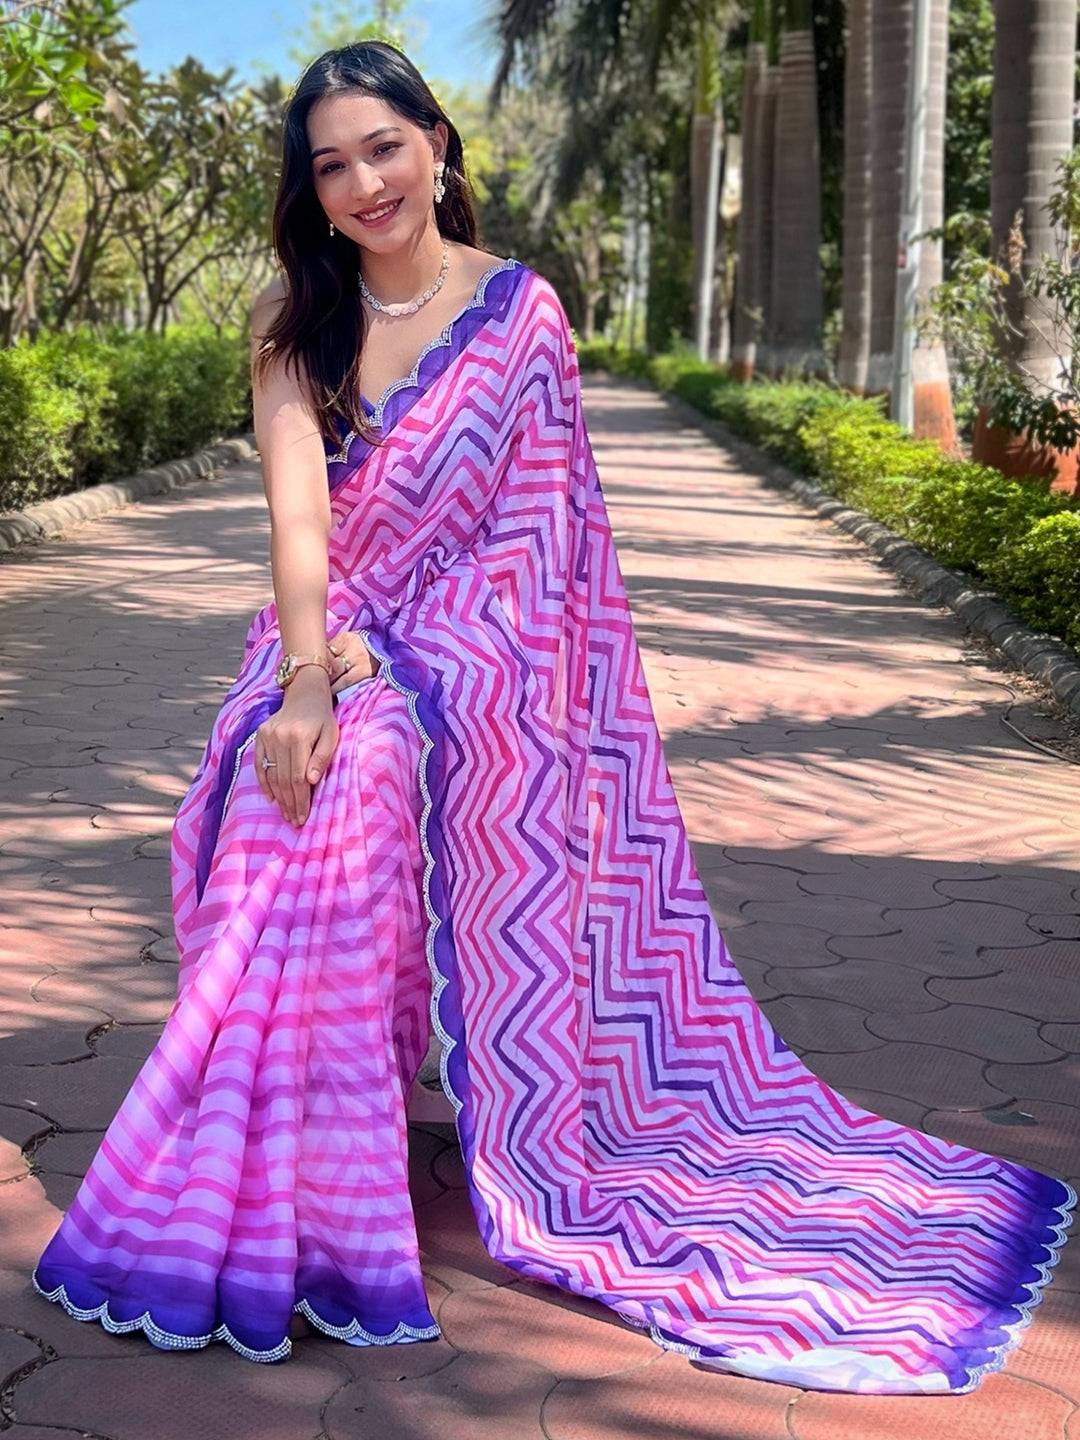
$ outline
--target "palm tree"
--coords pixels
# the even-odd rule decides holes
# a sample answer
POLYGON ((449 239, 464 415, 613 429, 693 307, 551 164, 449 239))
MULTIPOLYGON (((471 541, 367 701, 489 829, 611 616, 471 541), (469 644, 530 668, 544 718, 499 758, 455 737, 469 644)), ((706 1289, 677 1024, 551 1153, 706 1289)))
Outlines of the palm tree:
MULTIPOLYGON (((994 78, 992 116, 991 224, 995 256, 1008 248, 1015 218, 1020 215, 1024 247, 1022 266, 1026 270, 1054 251, 1054 235, 1045 206, 1055 177, 1056 164, 1071 148, 1075 81, 1074 64, 1077 16, 1076 0, 995 0, 994 78)), ((1011 474, 1057 474, 1059 482, 1070 487, 1077 459, 1030 443, 1026 438, 989 426, 983 413, 976 426, 973 447, 976 457, 1011 474)), ((1018 278, 1012 282, 1007 306, 1011 332, 1000 337, 1007 357, 1039 381, 1053 380, 1058 362, 1049 339, 1040 330, 1031 300, 1025 299, 1018 278)))
MULTIPOLYGON (((851 11, 852 43, 847 81, 852 108, 845 120, 846 179, 857 191, 845 196, 845 220, 851 219, 851 232, 845 231, 843 383, 875 393, 889 393, 893 385, 896 290, 906 138, 906 113, 913 58, 914 3, 924 4, 930 49, 925 92, 925 139, 919 183, 922 214, 919 236, 942 226, 944 206, 944 135, 948 56, 949 0, 853 0, 851 11), (858 126, 868 85, 872 99, 868 154, 851 128, 858 126), (858 191, 868 170, 869 215, 858 191), (864 294, 869 261, 869 301, 864 294), (870 56, 865 55, 865 39, 869 38, 870 56), (865 322, 869 318, 868 348, 865 322)), ((946 353, 941 343, 928 334, 918 337, 912 358, 913 428, 917 436, 936 439, 946 451, 954 448, 956 436, 946 353)), ((942 240, 926 238, 918 240, 917 308, 924 311, 931 291, 942 281, 942 240)))
POLYGON ((768 63, 767 41, 769 25, 766 0, 754 0, 745 62, 742 113, 742 194, 738 220, 737 261, 732 346, 732 373, 739 379, 748 380, 754 372, 757 347, 757 324, 762 302, 762 176, 764 168, 760 141, 761 95, 768 63))
POLYGON ((844 106, 844 134, 842 296, 842 325, 838 369, 840 385, 861 394, 866 388, 870 341, 871 267, 871 0, 849 0, 846 51, 844 106))
POLYGON ((722 34, 713 17, 707 15, 701 22, 696 41, 696 80, 691 133, 690 177, 694 272, 694 309, 697 353, 703 361, 710 357, 719 210, 719 190, 724 134, 719 56, 722 34))
MULTIPOLYGON (((945 118, 948 72, 949 0, 927 0, 929 35, 929 60, 926 96, 926 137, 921 179, 923 231, 940 230, 944 217, 945 118)), ((918 339, 913 352, 913 429, 917 437, 934 439, 948 452, 956 447, 956 433, 946 350, 942 342, 928 334, 918 339)), ((943 243, 940 238, 920 240, 917 307, 924 312, 934 289, 943 279, 943 243)))
POLYGON ((887 393, 892 386, 895 290, 900 215, 907 78, 911 57, 913 23, 912 0, 871 0, 871 78, 873 99, 871 133, 871 289, 869 354, 866 388, 873 393, 887 393))
POLYGON ((812 26, 812 0, 785 0, 780 47, 779 86, 776 109, 772 278, 772 368, 776 370, 822 370, 821 192, 816 70, 812 26))
MULTIPOLYGON (((675 0, 662 4, 634 4, 629 0, 572 0, 557 6, 546 0, 516 0, 513 4, 497 6, 485 24, 498 50, 493 79, 487 93, 487 110, 492 116, 517 78, 541 92, 563 119, 560 135, 545 161, 541 187, 544 202, 531 212, 540 232, 558 207, 568 205, 585 190, 590 172, 600 170, 610 187, 626 174, 629 155, 648 161, 662 152, 665 131, 678 123, 689 55, 695 54, 703 25, 722 27, 735 12, 734 0, 675 0)), ((641 243, 636 251, 642 267, 653 248, 641 243)), ((634 234, 645 233, 635 217, 624 217, 634 234)), ((638 292, 638 277, 627 279, 631 297, 638 292)), ((635 193, 647 188, 635 181, 635 193)))
POLYGON ((769 371, 772 367, 774 314, 773 309, 773 258, 775 247, 774 212, 775 146, 777 106, 780 82, 776 19, 779 0, 767 0, 767 65, 757 90, 756 126, 759 169, 758 209, 759 217, 757 270, 759 307, 757 321, 756 365, 758 369, 769 371))

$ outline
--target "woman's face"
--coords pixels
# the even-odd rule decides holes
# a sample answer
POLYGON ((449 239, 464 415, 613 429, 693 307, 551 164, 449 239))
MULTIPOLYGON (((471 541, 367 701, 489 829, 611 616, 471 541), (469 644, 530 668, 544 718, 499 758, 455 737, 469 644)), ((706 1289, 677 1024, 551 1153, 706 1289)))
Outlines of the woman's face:
POLYGON ((431 135, 376 98, 355 91, 333 94, 317 101, 310 110, 307 121, 312 181, 321 206, 336 229, 367 249, 392 252, 434 220, 433 195, 436 162, 445 157, 448 128, 440 121, 431 135), (400 200, 396 209, 378 224, 366 223, 361 214, 400 200))

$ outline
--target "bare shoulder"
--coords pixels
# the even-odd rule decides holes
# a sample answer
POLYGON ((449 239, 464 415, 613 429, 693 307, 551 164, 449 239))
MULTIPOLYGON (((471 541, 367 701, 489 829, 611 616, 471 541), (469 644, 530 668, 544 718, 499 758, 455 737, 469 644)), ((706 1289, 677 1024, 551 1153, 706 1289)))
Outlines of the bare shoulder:
POLYGON ((475 247, 459 243, 456 248, 465 263, 469 277, 474 284, 489 270, 494 266, 504 264, 509 257, 503 257, 475 247))
POLYGON ((295 351, 291 353, 288 363, 283 365, 274 345, 267 337, 288 297, 288 287, 284 278, 278 274, 260 290, 252 299, 250 319, 251 353, 253 369, 253 385, 271 385, 279 396, 307 403, 308 391, 306 383, 307 368, 303 355, 295 351))
POLYGON ((276 274, 253 298, 251 306, 251 316, 253 333, 263 334, 276 317, 288 293, 284 277, 276 274))

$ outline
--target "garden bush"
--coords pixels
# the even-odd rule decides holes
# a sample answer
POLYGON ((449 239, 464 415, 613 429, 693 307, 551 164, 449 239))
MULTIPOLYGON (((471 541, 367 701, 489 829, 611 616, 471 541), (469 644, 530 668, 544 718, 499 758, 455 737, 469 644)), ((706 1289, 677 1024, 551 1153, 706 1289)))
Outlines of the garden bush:
POLYGON ((918 441, 901 427, 885 417, 878 402, 859 399, 844 405, 822 405, 807 415, 801 427, 800 436, 809 471, 818 477, 830 492, 850 501, 851 491, 881 477, 925 478, 938 472, 944 458, 940 449, 933 441, 918 441))
POLYGON ((986 566, 987 579, 1008 594, 1012 606, 1029 625, 1061 638, 1080 650, 1080 510, 1069 509, 1039 518, 1026 532, 1006 539, 986 566))
POLYGON ((6 441, 0 455, 0 509, 9 510, 182 456, 247 424, 251 413, 246 341, 238 333, 219 335, 208 326, 183 324, 162 335, 114 332, 99 337, 87 328, 43 336, 0 351, 0 428, 6 441))
POLYGON ((1049 478, 1031 477, 1019 483, 990 467, 962 461, 946 461, 922 484, 915 488, 906 508, 905 534, 945 564, 978 574, 985 574, 1004 542, 1027 533, 1037 521, 1073 508, 1069 496, 1049 490, 1049 478))

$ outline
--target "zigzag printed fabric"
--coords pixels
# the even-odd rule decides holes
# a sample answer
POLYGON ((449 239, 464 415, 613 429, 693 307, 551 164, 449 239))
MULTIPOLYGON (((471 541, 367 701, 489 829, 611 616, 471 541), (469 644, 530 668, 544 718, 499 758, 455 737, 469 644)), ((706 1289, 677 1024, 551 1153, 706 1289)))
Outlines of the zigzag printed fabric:
POLYGON ((379 673, 338 696, 339 744, 303 827, 293 828, 260 792, 253 773, 253 732, 282 701, 272 677, 282 653, 274 603, 251 620, 240 665, 173 826, 171 864, 179 971, 176 1004, 33 1275, 38 1290, 76 1316, 176 1349, 223 1341, 255 1362, 287 1359, 292 1310, 349 1344, 413 1343, 439 1334, 424 1291, 407 1180, 404 1101, 433 1025, 441 1046, 441 1081, 455 1113, 475 1220, 490 1255, 523 1275, 599 1300, 664 1346, 716 1370, 819 1389, 875 1394, 965 1392, 1004 1364, 1049 1280, 1077 1199, 1068 1183, 861 1110, 810 1072, 771 1026, 729 957, 694 863, 655 720, 581 403, 578 366, 566 314, 550 282, 513 257, 490 267, 468 304, 370 409, 380 442, 352 433, 327 450, 332 514, 327 630, 357 629, 382 662, 379 673))

